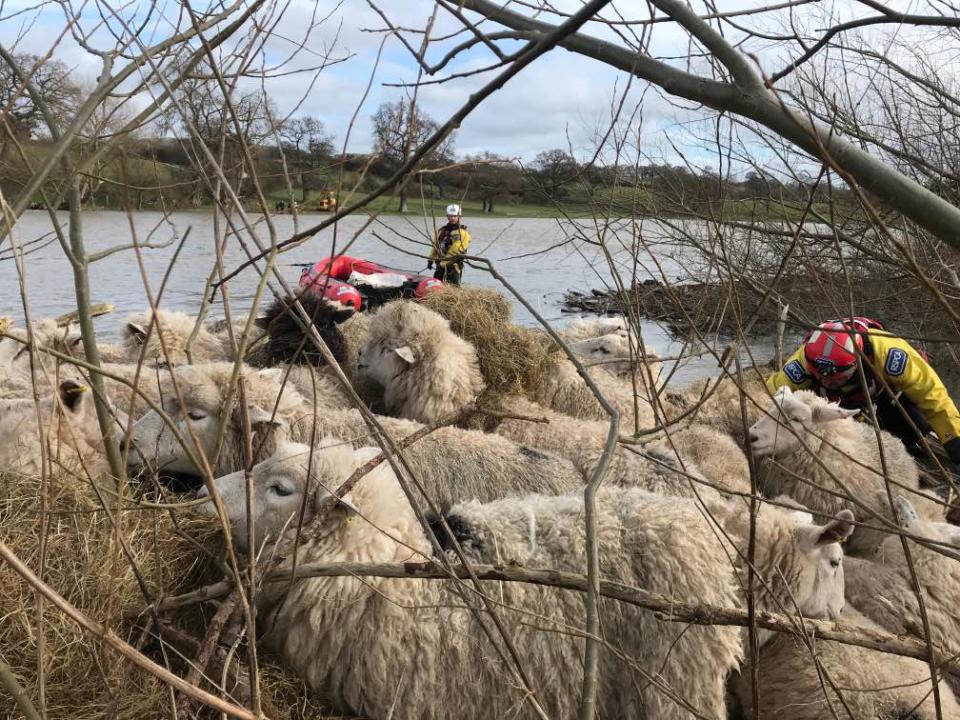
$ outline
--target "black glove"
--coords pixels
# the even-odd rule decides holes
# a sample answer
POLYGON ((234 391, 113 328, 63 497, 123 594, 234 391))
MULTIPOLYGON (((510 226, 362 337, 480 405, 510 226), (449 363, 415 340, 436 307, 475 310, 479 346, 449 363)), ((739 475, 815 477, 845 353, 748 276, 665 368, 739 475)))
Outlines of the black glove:
POLYGON ((433 262, 432 260, 427 262, 427 268, 428 270, 433 268, 433 262))
POLYGON ((945 443, 944 448, 954 466, 960 468, 960 437, 955 437, 945 443))

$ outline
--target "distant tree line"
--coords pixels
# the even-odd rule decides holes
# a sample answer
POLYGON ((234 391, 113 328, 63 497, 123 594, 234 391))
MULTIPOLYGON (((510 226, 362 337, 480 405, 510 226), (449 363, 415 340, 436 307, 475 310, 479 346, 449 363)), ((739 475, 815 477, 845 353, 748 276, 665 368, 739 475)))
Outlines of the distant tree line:
MULTIPOLYGON (((177 89, 176 102, 159 121, 119 143, 117 153, 98 167, 98 175, 87 185, 85 202, 101 206, 144 208, 158 205, 196 207, 210 203, 218 191, 217 173, 221 173, 244 194, 252 189, 245 179, 256 177, 265 193, 287 195, 308 207, 317 193, 331 191, 342 177, 346 186, 366 191, 394 173, 439 125, 406 98, 382 104, 371 117, 373 131, 370 154, 340 154, 322 119, 306 114, 285 118, 261 91, 222 91, 209 68, 199 68, 177 89)), ((529 164, 489 151, 457 158, 452 135, 424 160, 418 173, 398 191, 398 210, 407 213, 411 196, 444 202, 478 202, 483 212, 495 212, 501 204, 563 204, 601 198, 627 213, 642 210, 705 212, 727 200, 805 203, 813 192, 815 201, 825 200, 824 190, 803 179, 785 183, 758 169, 737 180, 724 180, 711 170, 665 164, 614 166, 580 162, 565 149, 545 149, 529 164)), ((45 140, 39 107, 7 65, 0 63, 0 117, 14 132, 0 134, 0 188, 10 197, 29 180, 32 159, 42 156, 45 140)), ((85 92, 70 80, 70 69, 60 62, 20 54, 19 66, 32 69, 31 84, 52 113, 67 111, 85 92)), ((106 112, 97 122, 108 124, 120 120, 106 112)))

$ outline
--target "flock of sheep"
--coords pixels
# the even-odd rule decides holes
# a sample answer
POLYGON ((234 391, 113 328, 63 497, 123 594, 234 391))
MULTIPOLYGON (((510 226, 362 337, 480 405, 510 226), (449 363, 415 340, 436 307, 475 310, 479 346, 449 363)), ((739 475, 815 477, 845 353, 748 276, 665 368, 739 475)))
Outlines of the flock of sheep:
MULTIPOLYGON (((315 328, 380 427, 395 441, 420 433, 398 461, 381 462, 339 499, 333 495, 342 482, 380 453, 364 413, 280 302, 271 309, 263 338, 237 363, 234 327, 206 326, 180 313, 158 311, 127 319, 121 345, 100 347, 108 398, 124 460, 131 470, 212 478, 197 494, 215 494, 228 515, 235 548, 272 558, 279 570, 307 562, 418 563, 443 553, 453 560, 584 573, 587 544, 583 488, 600 463, 610 430, 609 415, 564 354, 556 353, 544 380, 523 394, 492 386, 481 370, 484 349, 456 334, 442 313, 403 299, 370 314, 351 315, 308 302, 315 328)), ((660 387, 656 358, 639 361, 635 341, 618 320, 576 321, 560 334, 619 416, 621 435, 596 500, 601 576, 684 604, 746 608, 750 586, 755 609, 922 637, 927 626, 934 646, 948 654, 960 651, 960 573, 951 548, 960 547, 960 530, 946 523, 944 503, 921 486, 919 469, 900 443, 809 392, 768 394, 758 373, 677 389, 660 387), (752 523, 747 436, 756 462, 755 484, 764 499, 752 523), (669 419, 668 432, 643 433, 669 419), (912 574, 901 535, 912 553, 912 574)), ((259 641, 340 713, 370 718, 573 717, 580 702, 585 610, 580 592, 514 582, 485 583, 486 599, 462 581, 341 576, 304 578, 266 585, 257 599, 259 641)), ((761 718, 936 718, 960 718, 948 674, 938 675, 936 694, 928 663, 846 644, 760 630, 756 669, 743 627, 674 622, 632 605, 602 599, 599 716, 605 718, 751 718, 757 700, 761 718)), ((0 471, 29 474, 54 465, 102 475, 109 470, 84 366, 54 359, 83 358, 79 334, 44 320, 0 338, 0 471)))

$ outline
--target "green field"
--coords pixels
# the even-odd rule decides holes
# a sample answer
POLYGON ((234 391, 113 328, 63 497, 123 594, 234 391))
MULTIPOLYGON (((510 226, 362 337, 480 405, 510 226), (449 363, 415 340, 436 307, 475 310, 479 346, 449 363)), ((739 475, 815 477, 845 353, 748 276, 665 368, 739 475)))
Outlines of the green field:
MULTIPOLYGON (((483 213, 481 202, 453 197, 446 199, 427 199, 411 194, 408 199, 408 215, 415 217, 444 217, 446 204, 455 202, 461 205, 464 217, 521 218, 570 218, 646 216, 651 217, 677 217, 684 214, 663 200, 646 191, 625 188, 593 190, 589 197, 583 192, 571 191, 567 197, 552 204, 515 203, 497 202, 492 213, 483 213)), ((747 220, 768 221, 800 219, 802 213, 801 208, 764 201, 746 200, 726 200, 721 211, 715 209, 707 215, 723 220, 747 220)), ((399 200, 396 195, 386 194, 375 199, 365 206, 364 211, 385 215, 399 215, 399 200)), ((358 192, 351 195, 341 194, 341 208, 358 201, 365 193, 358 192)), ((316 211, 319 198, 318 193, 301 208, 305 211, 316 211)), ((286 199, 286 194, 275 192, 268 196, 270 203, 286 199)), ((827 208, 815 208, 825 212, 827 208)))

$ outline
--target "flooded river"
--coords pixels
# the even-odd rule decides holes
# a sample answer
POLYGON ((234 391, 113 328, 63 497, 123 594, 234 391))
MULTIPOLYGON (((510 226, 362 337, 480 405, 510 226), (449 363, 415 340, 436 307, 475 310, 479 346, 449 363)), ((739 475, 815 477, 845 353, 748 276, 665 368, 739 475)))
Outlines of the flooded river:
MULTIPOLYGON (((169 276, 160 303, 162 307, 197 313, 208 278, 216 265, 215 239, 224 235, 209 212, 180 212, 164 218, 160 213, 97 211, 82 216, 88 254, 137 242, 146 246, 138 253, 125 249, 96 262, 91 269, 92 301, 114 303, 117 312, 97 319, 97 331, 106 342, 116 339, 121 316, 147 307, 147 286, 155 297, 168 270, 169 276), (178 240, 189 230, 189 235, 171 269, 178 240)), ((596 230, 582 225, 578 232, 570 224, 552 219, 466 218, 472 236, 471 253, 489 259, 509 283, 546 319, 561 326, 572 317, 559 312, 565 290, 587 291, 611 285, 610 265, 598 247, 581 239, 596 235, 596 230)), ((301 274, 297 263, 310 263, 330 254, 333 249, 395 267, 425 271, 425 255, 433 221, 388 215, 366 226, 367 218, 351 216, 278 257, 278 270, 293 287, 301 274)), ((67 258, 53 235, 51 218, 43 211, 27 211, 14 228, 14 241, 28 252, 24 260, 26 293, 33 318, 60 314, 75 308, 72 273, 67 258)), ((687 271, 666 245, 657 246, 659 229, 653 222, 644 230, 652 255, 620 249, 611 256, 623 278, 684 280, 687 271)), ((9 242, 0 249, 0 313, 23 319, 16 264, 10 259, 9 242)), ((259 278, 255 269, 247 268, 228 284, 233 311, 248 309, 259 278)), ((684 349, 658 324, 646 321, 643 328, 647 346, 666 358, 678 354, 684 349)), ((675 375, 676 382, 716 373, 716 362, 709 354, 684 360, 675 375)), ((236 235, 225 242, 222 261, 227 273, 242 264, 248 257, 236 235)), ((467 267, 463 283, 499 287, 499 282, 483 270, 467 267)), ((271 218, 280 241, 295 232, 294 217, 286 215, 271 218)), ((758 359, 765 362, 771 355, 770 338, 756 338, 752 347, 758 359)), ((262 215, 250 216, 260 242, 269 244, 270 234, 262 215)), ((516 322, 536 326, 537 320, 520 304, 514 301, 516 322)), ((327 215, 300 215, 300 230, 321 222, 327 215)), ((248 231, 238 233, 251 252, 256 250, 248 231)), ((223 316, 219 296, 210 316, 223 316)), ((59 220, 66 226, 66 213, 59 220)))

